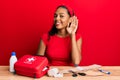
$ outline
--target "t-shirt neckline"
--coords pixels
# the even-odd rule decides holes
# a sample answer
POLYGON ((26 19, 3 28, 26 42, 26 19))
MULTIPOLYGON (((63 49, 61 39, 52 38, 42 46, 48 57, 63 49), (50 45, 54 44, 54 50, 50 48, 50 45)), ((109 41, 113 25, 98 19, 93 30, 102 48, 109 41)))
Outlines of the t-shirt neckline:
POLYGON ((70 37, 70 35, 64 36, 66 37, 61 37, 56 34, 54 35, 57 37, 63 39, 70 37))

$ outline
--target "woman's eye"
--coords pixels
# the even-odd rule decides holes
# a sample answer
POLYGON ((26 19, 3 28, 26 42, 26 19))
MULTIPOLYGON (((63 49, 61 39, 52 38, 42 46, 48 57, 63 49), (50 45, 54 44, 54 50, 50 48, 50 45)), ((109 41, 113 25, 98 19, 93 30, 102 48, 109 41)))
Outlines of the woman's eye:
POLYGON ((61 18, 65 17, 62 15, 54 15, 54 18, 60 17, 61 18))
POLYGON ((59 16, 62 18, 65 16, 61 15, 59 16))
POLYGON ((57 16, 58 15, 54 15, 55 19, 57 16))

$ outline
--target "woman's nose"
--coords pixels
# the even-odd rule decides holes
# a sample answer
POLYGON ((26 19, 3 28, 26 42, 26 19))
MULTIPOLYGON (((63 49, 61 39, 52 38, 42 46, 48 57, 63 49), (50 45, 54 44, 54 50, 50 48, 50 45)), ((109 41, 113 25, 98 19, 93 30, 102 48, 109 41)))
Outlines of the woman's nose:
POLYGON ((55 19, 55 20, 59 20, 60 18, 58 15, 55 19))

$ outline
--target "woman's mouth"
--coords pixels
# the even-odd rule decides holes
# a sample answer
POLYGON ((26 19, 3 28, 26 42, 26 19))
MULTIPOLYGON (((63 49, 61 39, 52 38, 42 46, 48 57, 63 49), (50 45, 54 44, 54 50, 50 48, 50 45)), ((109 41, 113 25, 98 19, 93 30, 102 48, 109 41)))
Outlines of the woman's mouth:
POLYGON ((59 26, 60 24, 60 22, 58 22, 57 21, 56 26, 59 26))

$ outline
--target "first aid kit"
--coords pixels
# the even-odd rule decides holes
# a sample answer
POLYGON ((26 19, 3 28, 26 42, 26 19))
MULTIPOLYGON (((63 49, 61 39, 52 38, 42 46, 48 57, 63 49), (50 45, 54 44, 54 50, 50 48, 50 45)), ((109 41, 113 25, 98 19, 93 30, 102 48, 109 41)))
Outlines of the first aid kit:
POLYGON ((49 69, 48 60, 45 56, 37 56, 29 55, 25 55, 19 59, 15 64, 14 66, 15 70, 15 73, 20 75, 29 76, 30 77, 39 78, 45 75, 49 69))

